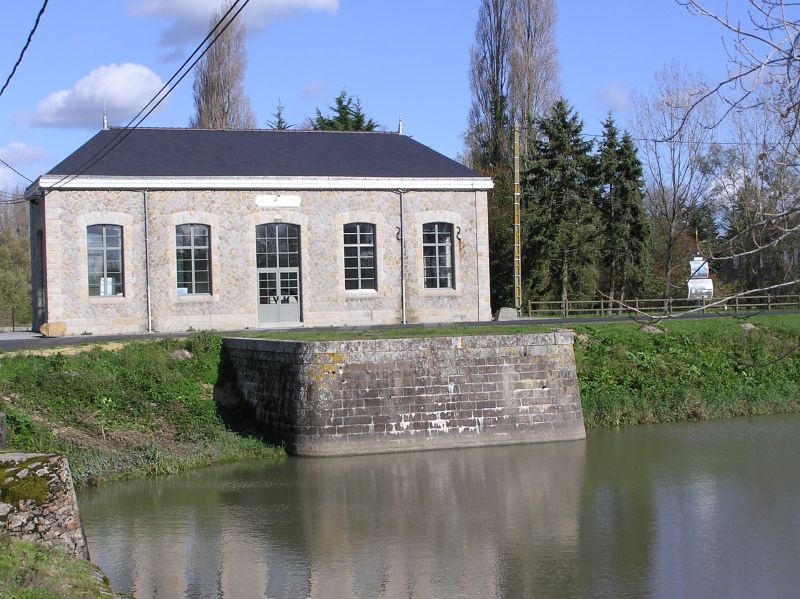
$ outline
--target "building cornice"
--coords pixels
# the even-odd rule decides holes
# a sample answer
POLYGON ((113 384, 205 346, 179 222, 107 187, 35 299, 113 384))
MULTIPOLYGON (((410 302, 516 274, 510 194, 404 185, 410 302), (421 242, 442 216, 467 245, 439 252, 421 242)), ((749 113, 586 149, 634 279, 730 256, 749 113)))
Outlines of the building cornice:
POLYGON ((43 175, 27 190, 28 194, 35 189, 48 191, 65 189, 98 190, 251 190, 300 191, 323 190, 327 191, 348 190, 460 191, 485 191, 494 188, 491 178, 478 177, 460 178, 405 178, 313 177, 114 177, 92 176, 64 177, 56 175, 43 175))

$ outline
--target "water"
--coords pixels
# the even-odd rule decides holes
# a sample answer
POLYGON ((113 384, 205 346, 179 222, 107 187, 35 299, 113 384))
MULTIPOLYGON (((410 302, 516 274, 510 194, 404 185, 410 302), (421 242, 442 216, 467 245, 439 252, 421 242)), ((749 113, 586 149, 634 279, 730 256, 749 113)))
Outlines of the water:
POLYGON ((352 458, 292 459, 277 465, 242 463, 202 470, 164 480, 139 481, 83 491, 79 499, 92 557, 107 572, 115 589, 135 593, 138 599, 181 597, 459 598, 468 597, 788 597, 800 595, 800 416, 785 416, 696 423, 666 424, 590 432, 587 441, 352 458))

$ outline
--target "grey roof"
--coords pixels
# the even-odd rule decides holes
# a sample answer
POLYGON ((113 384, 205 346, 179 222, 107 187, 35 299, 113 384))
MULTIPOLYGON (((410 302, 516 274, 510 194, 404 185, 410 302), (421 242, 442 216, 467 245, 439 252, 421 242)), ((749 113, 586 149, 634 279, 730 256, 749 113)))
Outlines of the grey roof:
POLYGON ((106 144, 120 138, 122 129, 113 128, 101 131, 50 171, 46 175, 70 175, 78 173, 89 176, 128 177, 260 177, 264 176, 351 177, 470 178, 481 176, 470 169, 407 136, 390 133, 323 132, 312 131, 228 130, 173 129, 159 128, 133 130, 115 147, 95 163, 90 163, 106 144))

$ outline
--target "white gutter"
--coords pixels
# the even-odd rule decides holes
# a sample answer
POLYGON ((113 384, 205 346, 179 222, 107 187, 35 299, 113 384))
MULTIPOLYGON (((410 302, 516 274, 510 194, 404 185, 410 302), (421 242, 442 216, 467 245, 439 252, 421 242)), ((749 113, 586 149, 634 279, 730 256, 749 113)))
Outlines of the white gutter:
POLYGON ((405 267, 404 216, 404 205, 403 198, 406 190, 400 189, 396 191, 399 195, 400 203, 400 210, 399 214, 400 220, 400 238, 401 248, 400 257, 401 291, 401 307, 402 323, 403 325, 407 324, 406 305, 406 284, 405 267))
POLYGON ((38 188, 49 190, 65 189, 132 190, 148 189, 153 190, 204 190, 208 189, 233 190, 388 190, 465 191, 490 190, 494 187, 491 178, 479 177, 449 178, 394 178, 326 177, 133 177, 81 176, 72 178, 55 175, 44 175, 37 180, 38 188))

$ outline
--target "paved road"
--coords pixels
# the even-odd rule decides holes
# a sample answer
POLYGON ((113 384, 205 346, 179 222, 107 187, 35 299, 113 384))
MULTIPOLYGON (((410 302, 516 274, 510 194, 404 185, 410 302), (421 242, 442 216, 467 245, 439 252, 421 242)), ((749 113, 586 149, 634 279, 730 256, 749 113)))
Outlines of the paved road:
MULTIPOLYGON (((368 327, 333 327, 317 328, 305 327, 299 328, 249 329, 245 331, 228 331, 219 333, 229 336, 245 333, 260 333, 297 331, 310 332, 338 331, 381 330, 409 328, 437 328, 453 326, 495 326, 499 328, 516 325, 555 325, 560 326, 578 324, 588 324, 631 321, 630 316, 582 317, 563 319, 550 318, 530 319, 519 319, 511 321, 430 324, 420 325, 383 325, 368 327)), ((75 336, 56 338, 46 338, 36 333, 24 332, 0 333, 0 351, 33 350, 66 346, 135 340, 141 340, 188 336, 193 333, 162 333, 126 335, 94 336, 75 336)), ((684 316, 680 319, 698 319, 728 317, 745 317, 745 314, 728 314, 720 316, 719 314, 693 314, 684 316)), ((800 314, 800 310, 774 312, 775 315, 800 314)))

